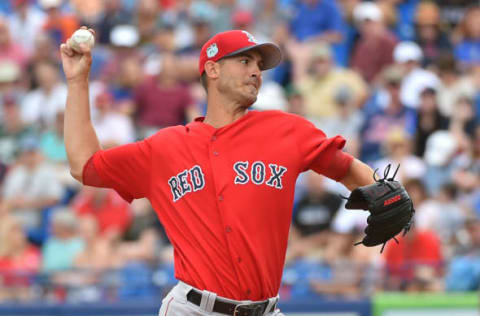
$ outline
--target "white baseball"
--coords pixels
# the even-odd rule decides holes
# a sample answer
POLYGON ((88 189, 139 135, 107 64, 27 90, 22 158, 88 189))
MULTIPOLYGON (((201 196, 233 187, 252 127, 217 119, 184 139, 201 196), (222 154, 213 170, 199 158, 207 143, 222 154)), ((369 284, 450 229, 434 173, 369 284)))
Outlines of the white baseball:
POLYGON ((85 29, 77 29, 79 30, 75 31, 71 37, 70 43, 70 47, 74 50, 81 53, 80 44, 86 44, 91 49, 94 45, 94 38, 93 34, 89 31, 85 29))

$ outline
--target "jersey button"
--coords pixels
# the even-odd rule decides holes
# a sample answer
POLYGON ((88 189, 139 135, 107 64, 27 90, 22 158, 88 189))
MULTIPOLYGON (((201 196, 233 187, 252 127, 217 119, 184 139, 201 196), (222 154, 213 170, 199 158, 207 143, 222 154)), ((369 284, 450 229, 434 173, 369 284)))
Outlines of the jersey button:
POLYGON ((214 156, 218 156, 220 154, 216 151, 214 151, 213 154, 214 156))
POLYGON ((233 229, 229 226, 226 226, 225 229, 226 233, 230 233, 232 230, 233 229))
POLYGON ((249 289, 247 289, 246 294, 249 295, 251 294, 251 290, 249 289))
POLYGON ((237 260, 240 264, 242 262, 242 258, 240 257, 238 257, 237 260))
POLYGON ((217 138, 214 134, 211 138, 211 141, 215 141, 217 138))
POLYGON ((219 201, 223 201, 224 199, 223 195, 221 195, 218 197, 219 201))

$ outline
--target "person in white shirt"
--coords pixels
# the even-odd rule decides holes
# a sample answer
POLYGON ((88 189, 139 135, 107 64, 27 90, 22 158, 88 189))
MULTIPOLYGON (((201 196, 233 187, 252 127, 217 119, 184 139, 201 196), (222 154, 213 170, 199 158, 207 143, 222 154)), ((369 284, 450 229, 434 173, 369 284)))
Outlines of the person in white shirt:
POLYGON ((95 99, 95 105, 96 111, 93 120, 93 124, 97 132, 97 136, 101 144, 105 147, 111 147, 133 142, 135 139, 135 132, 132 120, 128 116, 117 111, 113 107, 113 96, 108 92, 105 91, 100 93, 95 99))
POLYGON ((437 89, 440 85, 441 82, 437 75, 430 71, 421 68, 420 64, 423 58, 423 54, 420 47, 415 42, 400 42, 395 48, 393 53, 394 61, 403 68, 404 78, 401 85, 400 96, 401 103, 407 106, 416 109, 420 101, 420 93, 427 88, 432 88, 437 89))
POLYGON ((46 21, 46 17, 45 13, 35 7, 32 1, 28 0, 15 0, 17 1, 12 1, 14 10, 12 14, 8 16, 8 21, 10 26, 12 39, 24 48, 29 56, 33 54, 35 40, 38 34, 41 32, 42 28, 46 21))
POLYGON ((65 84, 60 81, 59 69, 54 64, 47 62, 41 62, 35 65, 34 74, 39 84, 38 88, 27 93, 22 103, 22 117, 25 123, 39 125, 40 127, 51 126, 55 123, 57 112, 65 110, 65 102, 67 95, 67 90, 65 84))

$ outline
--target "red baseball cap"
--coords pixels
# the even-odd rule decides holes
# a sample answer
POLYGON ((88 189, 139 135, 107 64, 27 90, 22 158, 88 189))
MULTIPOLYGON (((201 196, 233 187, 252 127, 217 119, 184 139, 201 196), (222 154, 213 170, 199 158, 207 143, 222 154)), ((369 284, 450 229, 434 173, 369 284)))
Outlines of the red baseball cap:
POLYGON ((261 54, 263 62, 263 66, 261 70, 265 70, 273 68, 279 64, 282 59, 282 53, 280 49, 276 44, 270 43, 257 43, 254 37, 246 31, 240 30, 232 30, 219 33, 214 36, 203 45, 199 59, 199 72, 201 76, 204 71, 204 65, 208 60, 217 61, 225 57, 231 57, 250 50, 256 50, 261 54))

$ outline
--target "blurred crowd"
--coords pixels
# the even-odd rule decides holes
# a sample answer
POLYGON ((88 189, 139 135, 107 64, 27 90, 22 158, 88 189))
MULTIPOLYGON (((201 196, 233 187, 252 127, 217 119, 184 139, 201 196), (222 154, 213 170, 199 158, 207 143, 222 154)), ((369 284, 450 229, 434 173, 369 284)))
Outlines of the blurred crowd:
POLYGON ((58 48, 81 24, 96 30, 90 85, 92 120, 104 149, 146 138, 162 128, 185 123, 205 113, 206 97, 198 76, 198 54, 204 42, 215 33, 229 29, 248 30, 259 42, 275 41, 285 53, 281 66, 266 72, 254 110, 278 109, 306 117, 330 137, 341 133, 347 140, 346 151, 377 169, 380 178, 387 164, 400 165, 398 176, 414 200, 416 221, 409 234, 387 245, 382 255, 379 247, 352 246, 363 237, 367 212, 346 210, 340 195, 349 195, 344 187, 312 172, 303 173, 298 180, 281 299, 313 296, 365 296, 380 291, 470 291, 480 289, 480 2, 467 0, 422 1, 414 0, 116 0, 12 0, 0 2, 0 301, 25 301, 43 299, 55 301, 91 301, 159 295, 157 290, 173 282, 172 269, 173 251, 153 209, 145 199, 128 204, 113 190, 82 187, 70 176, 63 140, 63 118, 67 91, 58 48))

